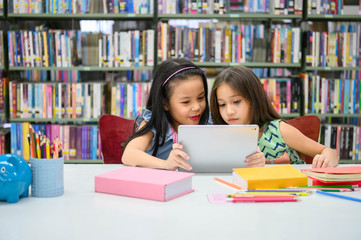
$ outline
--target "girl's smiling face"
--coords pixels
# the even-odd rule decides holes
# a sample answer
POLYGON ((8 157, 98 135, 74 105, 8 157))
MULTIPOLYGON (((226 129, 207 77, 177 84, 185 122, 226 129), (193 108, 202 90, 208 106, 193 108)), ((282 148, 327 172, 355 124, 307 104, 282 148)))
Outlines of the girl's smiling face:
POLYGON ((173 120, 172 125, 176 132, 179 125, 198 125, 201 117, 206 107, 206 100, 205 91, 202 79, 200 76, 196 75, 192 76, 185 80, 170 82, 171 86, 171 92, 168 104, 163 105, 164 110, 168 111, 171 116, 173 120))
POLYGON ((239 93, 229 86, 229 84, 223 83, 218 88, 216 92, 217 100, 218 105, 220 114, 223 119, 227 124, 232 125, 236 125, 251 124, 251 105, 249 101, 242 97, 239 93))

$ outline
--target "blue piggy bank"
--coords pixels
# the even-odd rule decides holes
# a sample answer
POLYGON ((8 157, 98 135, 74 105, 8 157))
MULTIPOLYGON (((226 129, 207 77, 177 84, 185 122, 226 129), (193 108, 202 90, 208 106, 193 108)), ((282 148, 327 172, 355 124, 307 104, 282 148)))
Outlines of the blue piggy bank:
POLYGON ((5 200, 9 203, 14 203, 18 202, 20 197, 28 197, 29 193, 29 187, 31 183, 32 179, 32 173, 30 168, 28 164, 25 160, 18 156, 13 154, 4 154, 0 156, 0 200, 5 200))

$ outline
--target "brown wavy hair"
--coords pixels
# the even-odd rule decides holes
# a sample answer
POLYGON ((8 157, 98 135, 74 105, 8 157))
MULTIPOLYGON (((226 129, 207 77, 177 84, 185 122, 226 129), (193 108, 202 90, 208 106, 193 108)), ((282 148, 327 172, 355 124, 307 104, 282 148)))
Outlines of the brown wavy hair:
POLYGON ((264 124, 277 119, 283 119, 276 111, 268 97, 259 79, 252 70, 246 67, 240 66, 234 66, 236 67, 231 67, 224 70, 219 74, 217 76, 215 80, 211 92, 210 101, 211 117, 212 115, 213 124, 219 125, 223 124, 227 124, 223 119, 219 111, 219 106, 217 100, 217 89, 223 84, 227 84, 240 94, 244 98, 249 101, 251 108, 251 124, 256 124, 261 128, 264 124))

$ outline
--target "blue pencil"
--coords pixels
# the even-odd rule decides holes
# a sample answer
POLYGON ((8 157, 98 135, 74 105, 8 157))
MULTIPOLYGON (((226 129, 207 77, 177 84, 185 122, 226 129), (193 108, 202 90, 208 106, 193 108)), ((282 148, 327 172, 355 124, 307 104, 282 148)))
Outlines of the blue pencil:
POLYGON ((359 198, 351 197, 342 195, 329 192, 322 191, 320 190, 316 190, 316 193, 327 195, 340 198, 347 199, 349 200, 361 202, 361 199, 359 198))

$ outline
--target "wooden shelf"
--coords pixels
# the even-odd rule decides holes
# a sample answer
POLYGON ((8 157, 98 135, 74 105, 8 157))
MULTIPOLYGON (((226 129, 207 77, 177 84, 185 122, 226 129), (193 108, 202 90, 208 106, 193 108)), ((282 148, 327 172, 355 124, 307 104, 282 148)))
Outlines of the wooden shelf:
POLYGON ((69 70, 88 71, 118 71, 137 70, 153 70, 153 66, 130 67, 105 67, 89 66, 85 66, 65 67, 35 67, 15 66, 9 66, 9 70, 11 71, 15 71, 34 70, 50 70, 48 71, 57 70, 69 70))
POLYGON ((8 13, 7 18, 12 19, 19 19, 23 18, 28 19, 36 19, 49 20, 53 19, 55 20, 62 19, 66 19, 73 20, 71 19, 84 20, 134 20, 134 19, 138 20, 142 20, 142 19, 146 20, 153 19, 154 15, 152 14, 117 14, 111 13, 107 14, 99 13, 75 14, 51 14, 47 13, 39 14, 27 14, 21 13, 23 14, 15 13, 8 13))
POLYGON ((300 113, 291 113, 287 114, 280 114, 281 117, 288 118, 293 118, 301 116, 300 115, 300 113))
POLYGON ((311 14, 306 16, 305 20, 310 20, 308 21, 317 20, 321 20, 328 21, 332 20, 337 21, 345 21, 349 20, 352 21, 361 21, 361 15, 345 15, 327 14, 311 14))
POLYGON ((356 70, 360 71, 361 70, 361 66, 353 67, 312 67, 306 66, 305 69, 305 71, 339 71, 352 70, 356 70))
POLYGON ((10 118, 10 122, 42 122, 61 123, 65 123, 69 122, 76 123, 83 123, 88 122, 97 123, 99 120, 99 118, 10 118))
POLYGON ((361 160, 350 160, 340 159, 339 162, 339 164, 361 164, 361 160))
POLYGON ((226 14, 159 14, 158 17, 160 20, 181 19, 208 19, 229 20, 236 20, 240 19, 251 20, 274 20, 272 19, 280 20, 285 19, 283 20, 290 19, 302 19, 302 15, 281 15, 265 13, 230 13, 226 14))
POLYGON ((328 113, 322 114, 312 113, 308 113, 304 115, 315 115, 319 117, 332 117, 336 118, 351 117, 361 117, 361 115, 359 114, 340 114, 328 113))
POLYGON ((192 62, 195 64, 200 67, 206 67, 213 68, 222 67, 240 66, 244 66, 252 68, 301 68, 301 63, 279 63, 259 62, 249 62, 245 63, 227 62, 223 62, 219 63, 213 62, 192 62))
MULTIPOLYGON (((99 159, 73 159, 69 160, 64 160, 64 164, 103 164, 103 160, 99 159)), ((29 162, 28 159, 27 162, 29 162)))
POLYGON ((103 160, 99 159, 73 159, 71 160, 64 160, 64 163, 67 164, 103 164, 103 160))

